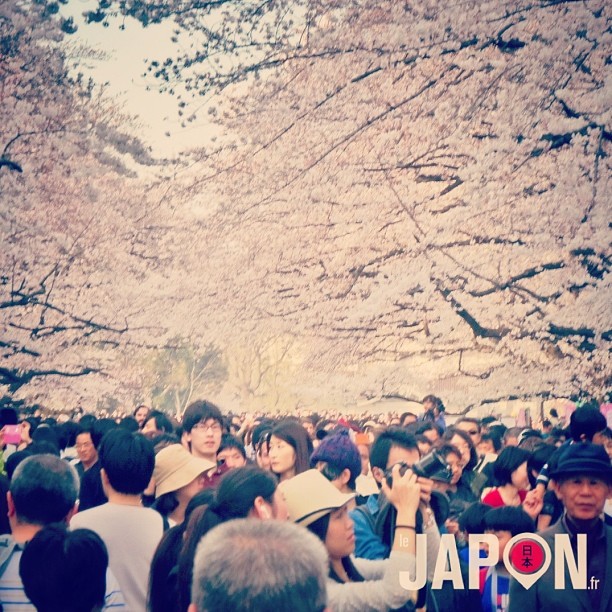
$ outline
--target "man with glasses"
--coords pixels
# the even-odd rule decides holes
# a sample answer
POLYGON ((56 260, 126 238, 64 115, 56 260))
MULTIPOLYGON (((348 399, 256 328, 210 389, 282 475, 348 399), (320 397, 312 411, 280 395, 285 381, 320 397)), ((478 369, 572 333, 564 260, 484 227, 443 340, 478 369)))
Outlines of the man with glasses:
MULTIPOLYGON (((225 430, 223 415, 217 406, 206 400, 198 400, 189 405, 184 414, 182 423, 184 432, 184 438, 188 444, 191 454, 196 457, 206 459, 216 464, 218 452, 221 444, 222 436, 225 430)), ((224 464, 215 471, 206 475, 206 488, 214 487, 223 474, 227 471, 228 467, 224 464)))
MULTIPOLYGON (((480 421, 474 418, 467 417, 463 417, 454 424, 455 429, 460 429, 468 434, 477 450, 482 438, 482 431, 480 421)), ((473 469, 474 472, 486 474, 490 481, 492 479, 492 465, 498 456, 494 453, 486 453, 482 455, 479 452, 479 461, 473 469)))
POLYGON ((475 447, 477 447, 481 440, 481 427, 479 421, 476 419, 467 417, 463 417, 457 421, 454 425, 457 429, 460 429, 464 431, 469 434, 475 447))
POLYGON ((90 469, 98 460, 98 454, 96 448, 93 443, 91 433, 89 430, 80 430, 76 437, 75 447, 79 461, 73 461, 72 463, 81 479, 86 471, 90 469))

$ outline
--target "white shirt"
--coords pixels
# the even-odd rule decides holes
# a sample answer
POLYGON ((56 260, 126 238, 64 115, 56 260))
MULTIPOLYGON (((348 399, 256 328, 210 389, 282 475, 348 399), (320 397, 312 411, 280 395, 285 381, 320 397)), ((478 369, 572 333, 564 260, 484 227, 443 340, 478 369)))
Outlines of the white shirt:
POLYGON ((127 608, 131 612, 145 612, 149 574, 154 553, 164 531, 162 516, 155 510, 138 506, 109 503, 75 514, 70 523, 71 529, 86 528, 93 530, 100 536, 106 545, 109 555, 109 567, 117 579, 126 602, 127 608))

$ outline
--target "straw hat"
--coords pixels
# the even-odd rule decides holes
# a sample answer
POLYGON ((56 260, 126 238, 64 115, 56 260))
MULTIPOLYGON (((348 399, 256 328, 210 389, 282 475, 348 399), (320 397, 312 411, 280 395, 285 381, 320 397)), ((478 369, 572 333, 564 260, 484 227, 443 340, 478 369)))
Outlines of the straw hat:
POLYGON ((297 523, 307 526, 323 516, 341 507, 354 498, 356 494, 348 494, 342 493, 316 469, 310 469, 278 485, 285 498, 290 520, 297 523))
POLYGON ((156 485, 155 496, 157 498, 166 493, 175 491, 190 483, 201 474, 215 467, 215 462, 192 456, 181 444, 173 444, 161 450, 156 456, 153 476, 156 485))

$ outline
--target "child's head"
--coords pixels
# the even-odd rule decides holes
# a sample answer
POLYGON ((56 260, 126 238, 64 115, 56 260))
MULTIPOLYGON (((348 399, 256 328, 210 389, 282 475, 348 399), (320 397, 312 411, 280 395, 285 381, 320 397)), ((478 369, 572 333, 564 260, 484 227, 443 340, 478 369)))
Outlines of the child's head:
POLYGON ((522 533, 535 533, 535 527, 534 522, 531 518, 521 507, 504 506, 490 510, 484 517, 484 532, 492 534, 496 536, 499 542, 499 555, 497 563, 503 563, 503 557, 505 548, 512 537, 522 533))
POLYGON ((460 530, 465 532, 468 534, 481 534, 484 530, 484 518, 491 510, 491 506, 488 505, 481 502, 474 502, 463 511, 459 517, 458 521, 460 530))

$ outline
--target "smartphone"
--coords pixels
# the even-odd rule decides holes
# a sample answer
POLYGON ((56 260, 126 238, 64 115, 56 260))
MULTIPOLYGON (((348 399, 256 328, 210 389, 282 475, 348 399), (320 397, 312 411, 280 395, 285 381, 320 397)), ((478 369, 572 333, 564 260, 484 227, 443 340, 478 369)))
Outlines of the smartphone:
POLYGON ((10 444, 18 445, 22 442, 21 435, 21 425, 17 424, 18 425, 6 425, 2 428, 5 443, 10 444))

